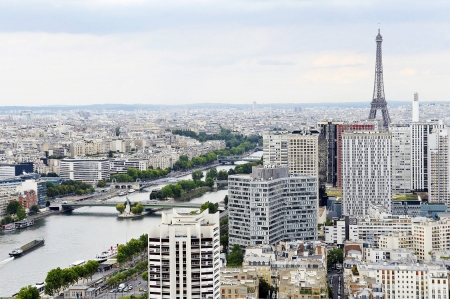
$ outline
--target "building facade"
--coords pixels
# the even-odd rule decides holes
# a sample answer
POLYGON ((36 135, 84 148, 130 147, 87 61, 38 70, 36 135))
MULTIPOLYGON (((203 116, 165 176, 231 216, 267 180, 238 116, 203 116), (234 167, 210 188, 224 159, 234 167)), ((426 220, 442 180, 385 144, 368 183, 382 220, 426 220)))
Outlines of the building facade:
POLYGON ((287 167, 265 166, 254 167, 251 175, 234 175, 228 177, 228 185, 229 235, 229 245, 239 244, 244 247, 249 245, 268 244, 273 244, 283 240, 313 240, 317 238, 318 183, 316 176, 289 176, 287 167))
POLYGON ((410 124, 411 132, 411 186, 413 190, 418 191, 427 191, 429 185, 428 180, 428 138, 430 133, 432 133, 433 129, 444 129, 444 126, 442 122, 434 121, 427 122, 415 122, 410 124))
POLYGON ((342 189, 343 187, 343 147, 343 143, 342 136, 343 138, 343 133, 348 132, 360 132, 360 131, 364 132, 373 131, 377 129, 378 127, 376 122, 363 122, 359 123, 346 123, 337 125, 336 140, 336 149, 337 155, 336 159, 337 171, 337 187, 342 189))
POLYGON ((392 138, 390 133, 384 132, 347 132, 342 134, 342 150, 343 200, 343 215, 362 216, 366 215, 369 204, 380 205, 391 211, 392 186, 391 181, 391 152, 392 138))
POLYGON ((179 213, 174 210, 171 214, 162 211, 161 225, 157 227, 151 227, 149 231, 148 268, 148 274, 149 298, 161 299, 166 298, 174 299, 178 298, 195 299, 209 298, 220 299, 220 253, 219 212, 210 215, 207 210, 199 214, 179 213))
POLYGON ((392 173, 392 194, 404 194, 411 193, 412 188, 411 183, 411 127, 407 124, 390 124, 389 131, 392 135, 392 153, 391 157, 392 173))
POLYGON ((310 175, 318 177, 319 175, 319 167, 318 144, 318 135, 307 134, 304 132, 295 132, 288 135, 288 159, 289 173, 293 175, 297 174, 300 175, 310 175))
POLYGON ((76 159, 69 158, 65 159, 62 159, 60 163, 60 178, 67 180, 71 180, 91 182, 95 182, 101 180, 107 180, 109 177, 109 161, 106 159, 76 159))
POLYGON ((288 132, 271 132, 268 134, 263 134, 263 160, 265 165, 288 166, 288 132))
POLYGON ((428 183, 428 198, 430 203, 444 203, 448 206, 450 203, 450 151, 448 129, 434 129, 428 138, 429 147, 428 150, 428 176, 429 180, 428 183))

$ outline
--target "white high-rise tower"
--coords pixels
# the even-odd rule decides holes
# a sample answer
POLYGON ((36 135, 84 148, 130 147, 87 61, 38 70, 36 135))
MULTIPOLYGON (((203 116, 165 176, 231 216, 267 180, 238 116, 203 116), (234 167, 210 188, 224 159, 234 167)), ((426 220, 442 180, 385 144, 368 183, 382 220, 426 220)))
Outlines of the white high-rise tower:
POLYGON ((419 122, 419 97, 417 92, 415 93, 414 94, 414 98, 412 106, 412 121, 415 122, 419 122))
POLYGON ((450 156, 449 135, 447 129, 434 129, 430 135, 429 133, 428 142, 429 147, 428 154, 428 160, 429 164, 428 169, 428 185, 429 203, 444 203, 448 205, 450 202, 450 156))
POLYGON ((367 211, 370 204, 379 205, 384 206, 389 212, 391 209, 392 189, 391 160, 392 137, 391 133, 385 132, 346 132, 342 134, 342 151, 343 215, 362 216, 367 215, 367 211))
POLYGON ((195 299, 220 299, 220 281, 219 277, 220 267, 220 251, 219 212, 210 215, 207 209, 199 214, 181 213, 174 210, 172 213, 162 211, 160 227, 151 227, 149 231, 148 254, 148 298, 162 299, 167 298, 174 299, 178 298, 195 299))

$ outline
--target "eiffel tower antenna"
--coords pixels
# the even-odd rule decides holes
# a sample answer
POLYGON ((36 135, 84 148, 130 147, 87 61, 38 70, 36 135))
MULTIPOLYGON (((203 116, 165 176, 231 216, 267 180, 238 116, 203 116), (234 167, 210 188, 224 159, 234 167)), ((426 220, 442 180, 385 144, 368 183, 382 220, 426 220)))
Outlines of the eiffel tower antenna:
POLYGON ((385 98, 383 77, 382 54, 382 43, 383 39, 380 33, 380 29, 378 29, 378 34, 376 37, 376 57, 375 76, 373 97, 370 110, 369 119, 376 119, 377 110, 381 110, 382 115, 383 119, 383 125, 386 129, 388 127, 391 121, 387 108, 387 104, 385 98))

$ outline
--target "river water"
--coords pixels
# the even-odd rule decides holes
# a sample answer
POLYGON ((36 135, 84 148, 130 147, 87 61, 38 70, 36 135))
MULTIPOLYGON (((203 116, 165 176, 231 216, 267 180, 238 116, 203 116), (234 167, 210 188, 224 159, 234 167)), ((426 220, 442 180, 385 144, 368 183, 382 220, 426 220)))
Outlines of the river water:
MULTIPOLYGON (((117 244, 125 243, 132 238, 137 238, 148 231, 149 227, 160 225, 160 211, 139 219, 121 219, 117 218, 118 212, 112 207, 82 207, 67 213, 50 216, 36 221, 34 227, 7 233, 0 233, 0 297, 10 296, 18 292, 21 287, 44 281, 48 271, 56 267, 67 268, 73 261, 94 259, 95 255, 117 244), (12 250, 38 238, 45 238, 45 245, 19 258, 9 258, 8 253, 12 250)), ((218 190, 220 191, 206 193, 198 198, 192 199, 193 202, 221 202, 229 190, 218 190)), ((137 192, 129 195, 130 201, 137 201, 148 200, 150 192, 137 192)), ((217 166, 218 170, 227 170, 234 166, 217 166)), ((190 179, 190 174, 179 179, 190 179)), ((120 199, 112 198, 113 202, 120 199)))

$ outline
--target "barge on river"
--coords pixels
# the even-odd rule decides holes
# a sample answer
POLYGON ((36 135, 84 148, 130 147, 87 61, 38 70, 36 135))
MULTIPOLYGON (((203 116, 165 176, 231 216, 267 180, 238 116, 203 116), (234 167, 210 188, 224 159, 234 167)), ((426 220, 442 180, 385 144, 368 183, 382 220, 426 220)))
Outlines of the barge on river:
POLYGON ((8 254, 12 257, 18 257, 27 253, 39 247, 44 245, 44 239, 36 239, 26 244, 19 248, 15 249, 8 254))

